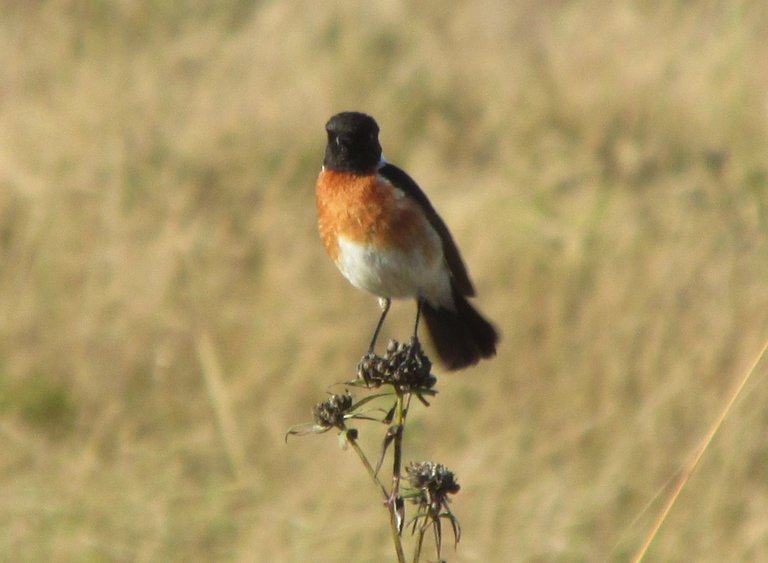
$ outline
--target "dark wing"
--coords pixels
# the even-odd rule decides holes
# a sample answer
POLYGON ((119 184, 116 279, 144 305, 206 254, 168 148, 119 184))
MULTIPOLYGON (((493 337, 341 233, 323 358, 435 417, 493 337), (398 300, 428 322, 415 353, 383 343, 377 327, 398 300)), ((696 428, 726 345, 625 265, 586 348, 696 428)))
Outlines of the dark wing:
POLYGON ((435 211, 427 197, 417 184, 406 172, 391 164, 386 163, 378 169, 378 173, 396 187, 402 190, 422 207, 430 223, 439 235, 442 241, 445 259, 454 281, 455 287, 463 296, 475 296, 475 291, 457 247, 446 225, 435 211))

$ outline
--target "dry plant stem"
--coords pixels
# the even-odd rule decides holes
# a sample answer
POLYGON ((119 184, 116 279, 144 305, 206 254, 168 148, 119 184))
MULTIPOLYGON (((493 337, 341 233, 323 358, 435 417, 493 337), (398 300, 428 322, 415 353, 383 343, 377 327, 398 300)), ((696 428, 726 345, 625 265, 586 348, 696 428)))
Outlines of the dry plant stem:
POLYGON ((632 559, 632 563, 639 563, 644 557, 670 511, 690 477, 727 416, 768 348, 768 341, 766 341, 761 350, 746 373, 736 387, 723 409, 698 448, 691 460, 683 470, 680 479, 675 486, 673 491, 656 521, 650 533, 639 550, 632 559))
POLYGON ((404 396, 397 392, 395 419, 395 425, 397 429, 394 439, 393 472, 392 478, 393 480, 390 498, 393 504, 399 494, 399 488, 402 460, 402 443, 404 431, 405 416, 404 401, 404 396))
POLYGON ((412 563, 418 563, 420 556, 424 538, 425 534, 425 529, 422 527, 420 527, 417 538, 415 544, 414 554, 412 563))
POLYGON ((402 442, 405 419, 403 404, 403 395, 398 392, 396 395, 395 418, 395 424, 397 428, 394 439, 392 487, 388 497, 387 504, 390 514, 390 522, 393 540, 397 554, 399 563, 405 563, 405 558, 401 538, 399 516, 397 510, 397 503, 399 495, 399 489, 401 465, 402 453, 402 442))
POLYGON ((377 476, 375 470, 365 455, 356 439, 349 435, 349 432, 347 435, 347 440, 357 454, 376 486, 380 489, 386 499, 387 493, 386 489, 377 476))
POLYGON ((390 517, 390 525, 391 533, 398 559, 398 563, 405 563, 405 557, 397 522, 396 507, 394 503, 389 501, 389 496, 384 485, 381 482, 373 467, 362 450, 356 439, 348 433, 347 436, 348 441, 360 459, 374 483, 381 491, 386 502, 390 517))
POLYGON ((240 436, 231 402, 225 382, 223 369, 209 332, 203 331, 196 335, 195 344, 210 402, 213 408, 221 439, 234 474, 239 479, 243 478, 246 466, 245 459, 245 450, 240 436))
POLYGON ((396 508, 394 504, 390 503, 389 507, 390 513, 390 523, 391 533, 397 556, 398 563, 405 563, 406 560, 398 527, 397 520, 396 508))

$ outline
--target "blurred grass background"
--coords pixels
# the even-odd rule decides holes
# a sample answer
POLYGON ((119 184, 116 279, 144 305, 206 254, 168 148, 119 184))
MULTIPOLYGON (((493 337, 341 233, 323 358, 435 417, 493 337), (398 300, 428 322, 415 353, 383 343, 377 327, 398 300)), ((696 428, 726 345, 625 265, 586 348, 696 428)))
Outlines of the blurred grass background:
MULTIPOLYGON (((768 335, 768 9, 764 2, 459 1, 412 3, 395 2, 79 0, 5 2, 0 22, 0 559, 10 561, 389 561, 392 555, 385 515, 361 466, 328 435, 282 442, 287 427, 310 419, 310 409, 332 383, 350 377, 379 312, 374 300, 350 287, 324 255, 315 230, 313 183, 322 159, 326 118, 339 110, 362 109, 379 119, 386 158, 412 172, 451 228, 479 289, 478 305, 501 327, 504 341, 497 358, 470 371, 440 377, 440 394, 429 409, 417 409, 406 445, 406 460, 434 459, 454 469, 463 488, 452 506, 465 532, 452 561, 622 561, 640 546, 662 502, 640 511, 684 464, 768 335)), ((763 363, 706 454, 648 553, 651 561, 768 561, 768 387, 763 363)), ((414 306, 399 303, 388 321, 386 337, 407 335, 414 306)))

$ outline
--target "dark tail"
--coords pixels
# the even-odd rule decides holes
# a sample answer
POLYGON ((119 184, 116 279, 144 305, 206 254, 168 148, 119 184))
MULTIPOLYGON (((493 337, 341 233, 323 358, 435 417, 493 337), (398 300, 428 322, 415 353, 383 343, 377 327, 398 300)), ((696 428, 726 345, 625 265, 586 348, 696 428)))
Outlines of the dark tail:
POLYGON ((464 296, 454 290, 454 303, 455 309, 433 307, 427 301, 422 302, 421 311, 438 354, 441 360, 449 370, 457 370, 476 364, 480 359, 495 356, 498 339, 498 334, 494 326, 485 319, 467 300, 464 296))

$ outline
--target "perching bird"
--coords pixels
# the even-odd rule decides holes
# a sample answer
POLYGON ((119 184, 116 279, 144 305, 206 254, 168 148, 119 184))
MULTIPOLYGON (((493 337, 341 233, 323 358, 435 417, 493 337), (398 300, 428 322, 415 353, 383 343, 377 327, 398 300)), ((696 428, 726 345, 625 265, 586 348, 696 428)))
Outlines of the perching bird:
POLYGON ((326 125, 327 143, 323 165, 316 184, 316 202, 320 235, 327 252, 341 272, 352 284, 379 297, 382 312, 369 347, 372 352, 392 298, 416 298, 418 307, 413 335, 417 335, 420 316, 424 319, 439 357, 448 369, 455 370, 475 364, 481 359, 495 355, 498 336, 496 329, 467 300, 475 291, 457 247, 447 228, 415 181, 401 169, 383 160, 376 121, 365 113, 343 112, 332 117, 326 125))

